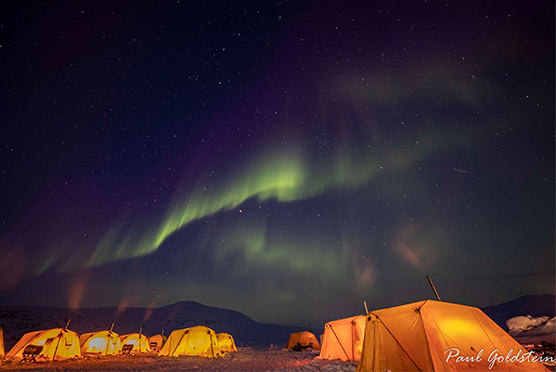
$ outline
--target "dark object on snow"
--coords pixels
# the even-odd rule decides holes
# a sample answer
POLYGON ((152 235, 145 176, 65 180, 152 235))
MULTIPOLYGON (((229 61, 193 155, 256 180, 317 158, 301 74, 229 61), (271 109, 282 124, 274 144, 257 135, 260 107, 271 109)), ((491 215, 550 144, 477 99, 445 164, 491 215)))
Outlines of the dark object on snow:
POLYGON ((125 355, 130 355, 130 354, 133 349, 134 345, 132 344, 124 344, 122 348, 122 354, 125 355))
POLYGON ((543 341, 542 340, 541 344, 535 346, 535 347, 531 348, 531 351, 535 352, 537 355, 542 356, 547 356, 556 357, 556 345, 553 344, 549 342, 543 341))
POLYGON ((556 345, 552 343, 545 341, 541 341, 541 347, 544 352, 549 353, 553 355, 556 355, 556 345))
POLYGON ((291 348, 294 351, 301 351, 309 349, 312 349, 313 347, 312 343, 308 343, 310 344, 304 346, 302 345, 298 342, 296 345, 291 348))
POLYGON ((26 346, 23 352, 23 357, 22 362, 36 362, 36 357, 42 352, 43 348, 43 346, 33 345, 29 345, 27 346, 26 346))
POLYGON ((551 360, 543 361, 544 365, 550 368, 556 367, 555 359, 556 361, 556 345, 550 342, 542 341, 541 344, 535 346, 529 349, 529 351, 533 352, 535 356, 543 358, 551 358, 551 360))

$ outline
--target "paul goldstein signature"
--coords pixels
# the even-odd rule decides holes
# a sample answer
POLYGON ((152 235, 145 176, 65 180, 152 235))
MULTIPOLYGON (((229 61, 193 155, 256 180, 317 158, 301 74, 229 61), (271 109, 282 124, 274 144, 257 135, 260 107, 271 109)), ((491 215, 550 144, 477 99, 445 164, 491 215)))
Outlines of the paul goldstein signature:
MULTIPOLYGON (((506 355, 501 354, 500 349, 494 349, 488 356, 486 360, 489 362, 489 369, 493 368, 496 363, 512 363, 516 362, 520 363, 529 362, 553 363, 556 362, 556 358, 549 356, 536 356, 533 351, 525 351, 520 349, 515 352, 513 348, 509 350, 506 355)), ((446 355, 446 363, 448 363, 451 359, 457 363, 479 363, 483 361, 483 357, 485 354, 485 350, 481 349, 474 355, 461 355, 459 348, 449 348, 444 351, 446 355)))

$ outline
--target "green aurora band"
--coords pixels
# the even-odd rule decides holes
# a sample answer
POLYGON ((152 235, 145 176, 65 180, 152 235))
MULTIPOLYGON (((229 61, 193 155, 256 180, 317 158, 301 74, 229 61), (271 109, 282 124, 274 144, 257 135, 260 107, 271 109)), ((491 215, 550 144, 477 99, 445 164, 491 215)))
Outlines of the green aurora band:
MULTIPOLYGON (((228 211, 238 207, 248 199, 255 198, 261 202, 273 199, 282 202, 293 202, 313 197, 331 191, 353 189, 369 183, 382 172, 396 172, 413 166, 425 158, 448 148, 453 148, 464 143, 464 139, 447 134, 423 138, 400 144, 393 150, 376 146, 361 153, 356 157, 349 151, 337 152, 327 167, 310 167, 311 159, 302 155, 302 150, 290 151, 275 151, 261 158, 236 177, 227 182, 220 188, 198 188, 185 199, 178 194, 158 228, 150 231, 138 239, 135 233, 123 231, 122 227, 112 227, 107 233, 87 260, 87 266, 97 266, 119 260, 140 257, 155 252, 169 236, 194 221, 214 215, 222 211, 228 211)), ((63 266, 70 268, 76 263, 77 259, 63 266)), ((256 244, 257 251, 261 250, 260 244, 256 244)))
MULTIPOLYGON (((343 102, 347 97, 350 104, 346 109, 361 114, 354 120, 346 124, 353 135, 350 141, 343 139, 331 146, 331 152, 324 156, 316 148, 301 141, 298 146, 290 144, 285 147, 263 150, 255 161, 243 165, 228 177, 212 178, 184 187, 180 187, 162 215, 150 217, 141 216, 139 221, 130 212, 121 214, 102 235, 98 243, 88 249, 76 249, 70 257, 54 245, 46 259, 40 261, 35 272, 40 274, 53 267, 65 272, 74 271, 84 267, 95 267, 118 261, 141 257, 155 252, 172 234, 193 222, 236 208, 249 199, 255 198, 262 203, 269 200, 274 200, 282 203, 299 201, 339 190, 347 191, 370 185, 375 178, 383 174, 402 171, 418 164, 427 158, 448 152, 455 151, 469 145, 469 133, 440 131, 413 133, 403 132, 403 138, 381 138, 372 132, 367 113, 373 110, 392 110, 402 103, 417 104, 412 92, 421 92, 425 97, 425 101, 456 101, 464 107, 474 108, 490 89, 486 86, 470 82, 465 71, 445 61, 440 64, 435 60, 435 70, 415 66, 402 79, 391 70, 378 70, 363 81, 355 71, 342 81, 331 80, 332 92, 338 102, 343 102), (361 143, 362 138, 372 138, 371 143, 361 143)), ((330 128, 337 128, 336 121, 343 119, 332 116, 327 120, 333 122, 330 128)), ((249 241, 249 250, 262 246, 249 241)), ((428 128, 427 119, 422 116, 418 119, 428 128)), ((305 133, 311 135, 305 138, 314 138, 316 133, 305 133)), ((265 249, 263 254, 270 255, 269 250, 265 249)), ((269 243, 261 237, 263 244, 269 243)), ((434 114, 428 119, 433 121, 434 114)))

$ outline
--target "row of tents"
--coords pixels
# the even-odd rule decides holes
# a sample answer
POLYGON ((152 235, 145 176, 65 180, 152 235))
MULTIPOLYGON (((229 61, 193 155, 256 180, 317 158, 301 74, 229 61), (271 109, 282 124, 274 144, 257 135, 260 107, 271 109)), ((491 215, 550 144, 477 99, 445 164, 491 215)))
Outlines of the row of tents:
POLYGON ((291 335, 285 348, 308 347, 320 350, 319 359, 339 360, 358 362, 357 372, 410 371, 549 371, 542 363, 526 357, 527 351, 514 339, 478 308, 439 301, 427 300, 405 305, 367 312, 367 315, 359 315, 343 319, 326 322, 320 344, 311 332, 299 332, 291 335))
POLYGON ((140 332, 121 336, 111 330, 107 330, 88 333, 80 335, 66 328, 59 328, 25 333, 6 355, 7 360, 23 360, 31 357, 35 360, 60 360, 88 355, 113 355, 123 353, 156 353, 161 356, 195 355, 206 357, 217 357, 226 352, 233 352, 237 351, 233 337, 227 333, 215 333, 212 329, 202 326, 197 326, 173 331, 168 338, 160 334, 152 336, 148 338, 140 332))
MULTIPOLYGON (((320 350, 318 358, 323 359, 358 362, 357 372, 407 371, 549 371, 541 363, 525 356, 527 352, 522 346, 478 308, 439 301, 426 300, 395 307, 370 311, 366 314, 327 322, 320 343, 312 332, 299 332, 291 334, 285 347, 296 349, 310 348, 320 350), (492 353, 497 353, 493 364, 492 353)), ((89 354, 109 355, 124 352, 147 352, 151 350, 162 356, 196 355, 206 357, 217 357, 226 352, 237 351, 233 337, 225 333, 216 334, 212 329, 200 326, 172 331, 167 340, 161 334, 148 338, 140 333, 120 336, 110 330, 83 334, 80 338, 75 332, 62 328, 26 333, 5 357, 9 359, 24 359, 26 354, 33 353, 41 360, 58 360, 89 354)))

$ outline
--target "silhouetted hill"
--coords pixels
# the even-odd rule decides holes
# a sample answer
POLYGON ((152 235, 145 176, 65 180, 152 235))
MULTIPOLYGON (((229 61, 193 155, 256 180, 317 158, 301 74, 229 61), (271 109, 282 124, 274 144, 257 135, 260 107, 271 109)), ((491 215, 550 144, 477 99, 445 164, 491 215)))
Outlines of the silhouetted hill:
POLYGON ((113 321, 115 323, 114 331, 120 334, 137 332, 143 324, 143 333, 148 336, 159 333, 164 329, 167 336, 172 330, 202 325, 212 328, 217 332, 226 332, 232 334, 236 341, 237 345, 267 346, 271 343, 281 345, 286 343, 290 333, 302 329, 298 327, 260 323, 239 312, 227 309, 212 307, 195 302, 185 301, 158 308, 128 308, 119 310, 115 307, 93 308, 86 308, 73 311, 62 308, 39 307, 29 306, 10 306, 0 307, 0 326, 4 328, 7 348, 11 347, 23 334, 30 331, 60 327, 64 327, 68 318, 71 318, 70 329, 80 334, 97 330, 108 329, 113 321))
POLYGON ((505 330, 508 330, 505 321, 516 316, 523 316, 530 315, 534 317, 545 316, 552 317, 556 315, 556 295, 527 295, 515 299, 508 302, 483 308, 482 309, 486 314, 505 330))

